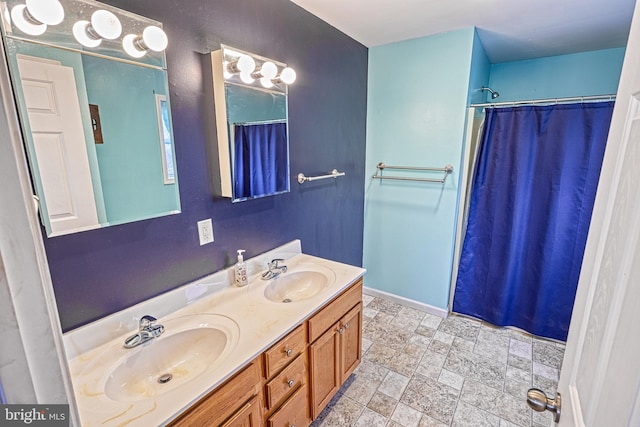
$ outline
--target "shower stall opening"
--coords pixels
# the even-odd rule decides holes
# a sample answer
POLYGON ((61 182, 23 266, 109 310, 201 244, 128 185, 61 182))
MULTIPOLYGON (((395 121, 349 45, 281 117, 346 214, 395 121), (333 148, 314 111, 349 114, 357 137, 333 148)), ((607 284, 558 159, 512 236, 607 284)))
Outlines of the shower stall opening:
POLYGON ((568 103, 559 102, 521 105, 511 103, 491 104, 482 114, 475 107, 469 110, 467 155, 469 172, 463 179, 468 189, 461 197, 461 213, 458 225, 455 260, 452 277, 452 312, 481 319, 497 326, 515 327, 535 335, 562 341, 566 340, 585 244, 614 103, 581 99, 568 103), (471 139, 475 129, 480 138, 471 139))

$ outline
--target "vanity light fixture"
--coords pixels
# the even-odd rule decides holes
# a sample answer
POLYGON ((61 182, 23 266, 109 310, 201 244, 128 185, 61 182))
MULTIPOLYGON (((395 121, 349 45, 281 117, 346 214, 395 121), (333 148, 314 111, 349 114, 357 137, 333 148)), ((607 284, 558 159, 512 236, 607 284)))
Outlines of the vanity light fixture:
POLYGON ((156 26, 147 26, 141 35, 131 34, 126 35, 123 39, 122 45, 126 53, 135 58, 140 58, 145 55, 148 50, 151 50, 157 52, 161 52, 165 50, 168 44, 168 39, 165 32, 160 28, 156 26))
POLYGON ((224 80, 231 80, 236 76, 243 84, 252 85, 257 79, 263 87, 268 89, 274 87, 274 85, 282 83, 288 85, 292 84, 296 80, 296 75, 295 71, 284 64, 279 65, 284 68, 279 72, 279 66, 271 60, 256 55, 255 58, 249 54, 231 49, 225 47, 223 57, 223 74, 224 80))
POLYGON ((122 32, 122 26, 116 15, 109 11, 100 9, 94 12, 91 16, 91 21, 82 20, 75 23, 72 30, 77 41, 84 46, 89 47, 96 47, 101 44, 102 39, 113 40, 119 37, 122 32))
POLYGON ((61 4, 58 0, 26 0, 25 4, 15 5, 11 11, 11 18, 16 27, 26 34, 35 36, 43 34, 46 30, 48 25, 56 25, 61 23, 64 18, 64 10, 61 4))

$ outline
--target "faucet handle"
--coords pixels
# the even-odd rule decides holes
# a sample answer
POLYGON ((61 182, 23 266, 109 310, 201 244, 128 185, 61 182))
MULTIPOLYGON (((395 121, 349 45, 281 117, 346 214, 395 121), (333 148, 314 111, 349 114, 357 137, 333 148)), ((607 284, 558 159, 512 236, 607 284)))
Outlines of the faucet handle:
POLYGON ((140 318, 139 325, 139 329, 141 330, 150 328, 157 319, 154 317, 149 315, 145 315, 140 318))
POLYGON ((273 259, 269 264, 269 267, 272 268, 278 268, 281 266, 277 265, 280 263, 278 262, 284 262, 285 260, 281 258, 275 258, 277 259, 273 259))

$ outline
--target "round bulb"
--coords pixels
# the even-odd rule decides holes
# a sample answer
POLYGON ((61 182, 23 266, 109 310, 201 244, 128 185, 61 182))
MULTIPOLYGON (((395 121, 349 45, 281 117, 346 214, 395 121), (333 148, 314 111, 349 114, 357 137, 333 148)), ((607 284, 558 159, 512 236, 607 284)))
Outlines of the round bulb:
POLYGON ((263 77, 270 80, 276 77, 277 73, 277 69, 276 65, 272 62, 268 61, 263 63, 261 68, 260 73, 263 77))
POLYGON ((47 26, 46 24, 34 24, 28 21, 25 17, 25 13, 26 5, 22 4, 13 7, 11 11, 11 17, 14 24, 23 32, 29 35, 35 36, 43 34, 46 30, 47 26))
POLYGON ((26 0, 26 6, 28 11, 31 16, 40 22, 49 25, 56 25, 61 23, 64 18, 64 9, 58 0, 26 0))
POLYGON ((168 39, 165 32, 160 28, 156 26, 148 26, 143 30, 142 37, 145 45, 151 50, 158 52, 165 50, 168 44, 168 39))
POLYGON ((270 88, 274 86, 274 85, 271 79, 264 77, 263 76, 260 80, 261 85, 265 88, 270 88))
POLYGON ((96 39, 89 37, 88 32, 88 28, 91 22, 84 20, 80 20, 74 24, 72 28, 72 32, 76 40, 83 46, 92 48, 96 47, 100 45, 102 40, 101 38, 96 39))
POLYGON ((143 57, 147 51, 136 48, 135 43, 137 35, 133 34, 128 34, 123 38, 122 45, 125 52, 129 55, 134 58, 139 58, 143 57))
POLYGON ((254 82, 254 78, 252 77, 250 72, 241 72, 240 74, 240 78, 243 83, 247 84, 251 84, 254 82))
POLYGON ((118 38, 121 34, 122 30, 122 26, 116 15, 111 12, 104 10, 98 10, 91 15, 91 26, 96 33, 101 37, 105 39, 112 40, 118 38))
POLYGON ((229 63, 228 61, 224 61, 223 64, 223 78, 226 80, 230 79, 233 75, 233 73, 229 72, 228 67, 229 67, 229 63))
POLYGON ((249 74, 253 72, 255 69, 256 63, 255 65, 255 60, 251 57, 247 55, 241 55, 237 62, 237 67, 240 72, 249 74))
POLYGON ((296 79, 296 73, 294 69, 288 67, 284 69, 283 69, 281 73, 280 78, 282 82, 288 85, 292 84, 296 79))

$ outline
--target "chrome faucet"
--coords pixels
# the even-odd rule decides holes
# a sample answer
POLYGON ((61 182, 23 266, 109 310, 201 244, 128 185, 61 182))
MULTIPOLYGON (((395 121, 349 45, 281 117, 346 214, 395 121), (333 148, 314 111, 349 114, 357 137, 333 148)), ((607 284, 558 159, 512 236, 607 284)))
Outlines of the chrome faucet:
POLYGON ((268 270, 262 274, 262 280, 268 280, 273 279, 277 277, 281 274, 287 271, 287 266, 278 264, 281 262, 284 262, 284 259, 277 258, 279 259, 274 259, 268 263, 268 270))
POLYGON ((125 340, 124 347, 127 348, 133 348, 161 335, 164 331, 164 326, 159 324, 155 324, 156 318, 149 315, 143 315, 139 322, 139 331, 125 340))

